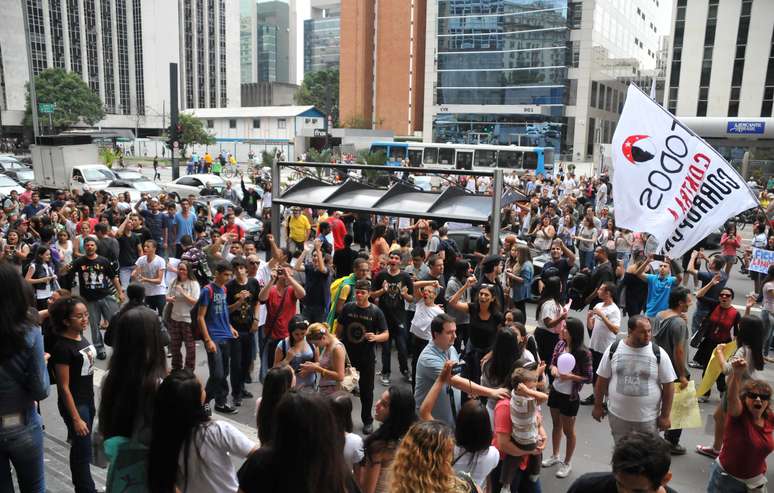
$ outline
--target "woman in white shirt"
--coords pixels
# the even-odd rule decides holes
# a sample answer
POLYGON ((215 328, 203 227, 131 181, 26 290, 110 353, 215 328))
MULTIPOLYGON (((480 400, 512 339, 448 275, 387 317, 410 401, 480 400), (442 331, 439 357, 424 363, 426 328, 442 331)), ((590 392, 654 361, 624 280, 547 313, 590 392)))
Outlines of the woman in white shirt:
POLYGON ((414 300, 417 300, 415 309, 415 313, 411 323, 410 332, 412 336, 412 372, 413 378, 416 378, 416 370, 417 362, 422 351, 427 344, 431 340, 430 327, 431 323, 434 317, 444 312, 443 308, 435 304, 436 292, 438 281, 415 281, 413 285, 414 287, 414 300))
POLYGON ((190 369, 172 371, 159 386, 156 396, 151 444, 149 450, 147 475, 150 492, 169 492, 176 491, 237 493, 239 486, 232 460, 233 456, 245 458, 258 448, 255 443, 226 421, 212 421, 205 410, 205 389, 190 369))

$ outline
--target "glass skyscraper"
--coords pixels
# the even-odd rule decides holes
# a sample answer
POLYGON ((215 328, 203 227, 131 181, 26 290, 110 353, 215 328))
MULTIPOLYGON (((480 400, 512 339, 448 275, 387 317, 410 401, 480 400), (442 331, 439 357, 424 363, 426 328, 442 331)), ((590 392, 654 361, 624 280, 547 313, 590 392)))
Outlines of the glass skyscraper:
POLYGON ((309 73, 325 69, 339 68, 340 24, 340 18, 337 16, 317 19, 309 19, 304 21, 304 72, 309 73))

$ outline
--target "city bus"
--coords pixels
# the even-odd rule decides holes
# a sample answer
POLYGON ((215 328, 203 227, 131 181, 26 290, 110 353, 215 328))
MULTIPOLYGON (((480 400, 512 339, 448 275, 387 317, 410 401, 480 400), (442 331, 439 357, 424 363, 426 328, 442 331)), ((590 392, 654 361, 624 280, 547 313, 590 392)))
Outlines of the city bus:
POLYGON ((481 171, 497 168, 513 172, 523 172, 531 169, 537 175, 554 169, 554 149, 550 147, 533 147, 510 145, 465 144, 410 142, 373 142, 370 147, 370 152, 385 152, 388 166, 399 166, 401 160, 407 159, 412 167, 449 168, 481 171))

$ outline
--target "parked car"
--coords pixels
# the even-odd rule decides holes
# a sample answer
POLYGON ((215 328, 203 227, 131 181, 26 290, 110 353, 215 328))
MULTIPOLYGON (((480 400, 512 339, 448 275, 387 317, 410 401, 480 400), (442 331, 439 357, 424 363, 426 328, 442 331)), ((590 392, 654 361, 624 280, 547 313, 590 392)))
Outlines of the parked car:
POLYGON ((7 175, 19 183, 23 185, 30 181, 34 181, 34 174, 32 168, 29 167, 23 164, 15 157, 11 155, 0 155, 0 173, 7 175))
POLYGON ((129 192, 132 202, 136 202, 141 199, 142 194, 148 194, 153 197, 158 196, 163 190, 156 184, 148 180, 127 181, 123 179, 111 181, 107 188, 103 190, 112 195, 122 194, 126 192, 129 192))
MULTIPOLYGON (((259 249, 264 245, 261 237, 263 230, 263 223, 261 220, 251 217, 245 213, 243 213, 236 218, 235 222, 245 230, 245 239, 253 241, 259 249)), ((199 210, 203 207, 209 207, 212 216, 215 216, 220 206, 225 211, 229 207, 238 207, 238 205, 225 198, 214 196, 209 197, 203 197, 194 203, 194 208, 198 214, 199 210)))
POLYGON ((150 181, 147 177, 138 171, 130 170, 120 170, 113 170, 118 179, 125 181, 150 181))
POLYGON ((168 193, 173 192, 178 194, 181 198, 193 194, 197 196, 201 196, 201 190, 207 185, 213 188, 220 194, 225 188, 225 182, 221 177, 210 174, 193 174, 182 176, 172 181, 162 185, 162 189, 168 193))
POLYGON ((11 191, 16 190, 20 194, 25 191, 24 187, 20 186, 20 184, 11 178, 5 175, 0 175, 0 195, 6 196, 10 194, 11 191))

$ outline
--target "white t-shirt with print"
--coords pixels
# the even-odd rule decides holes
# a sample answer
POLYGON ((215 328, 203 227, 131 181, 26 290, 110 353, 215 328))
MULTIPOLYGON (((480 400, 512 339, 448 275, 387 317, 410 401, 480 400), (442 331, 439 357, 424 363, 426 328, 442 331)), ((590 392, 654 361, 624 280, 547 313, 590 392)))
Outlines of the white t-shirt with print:
POLYGON ((428 342, 431 338, 431 333, 430 326, 434 317, 445 312, 443 310, 439 305, 435 305, 428 307, 423 301, 416 304, 415 313, 410 329, 410 333, 428 342))
MULTIPOLYGON (((231 456, 246 458, 257 445, 229 423, 215 420, 210 422, 207 426, 202 426, 192 441, 192 447, 197 446, 199 450, 190 450, 188 456, 188 469, 187 487, 182 473, 178 474, 176 485, 181 491, 198 492, 213 492, 236 493, 239 488, 236 473, 231 456)), ((179 471, 185 471, 184 457, 182 449, 178 459, 179 471)))
MULTIPOLYGON (((593 315, 594 324, 589 344, 589 348, 599 353, 601 353, 615 341, 617 337, 608 327, 599 316, 593 315)), ((600 302, 593 308, 601 310, 605 317, 614 325, 621 326, 621 312, 618 306, 614 302, 607 306, 600 302)))
POLYGON ((634 348, 627 345, 625 340, 621 340, 612 358, 609 357, 609 346, 604 352, 597 372, 598 376, 609 379, 608 394, 608 409, 611 414, 623 420, 634 422, 648 422, 656 419, 660 413, 661 385, 672 382, 677 378, 668 354, 660 348, 660 364, 658 364, 650 343, 640 348, 634 348))
MULTIPOLYGON (((158 277, 160 271, 164 271, 166 268, 166 264, 163 258, 157 255, 149 263, 146 256, 142 256, 138 258, 135 264, 138 269, 138 276, 141 276, 145 278, 154 279, 158 277)), ((162 273, 162 283, 158 284, 150 282, 143 281, 142 284, 145 289, 145 296, 154 296, 163 295, 166 293, 166 289, 163 283, 164 276, 162 273)))
POLYGON ((561 322, 550 328, 548 328, 544 322, 545 319, 555 320, 561 313, 563 307, 556 303, 553 299, 546 300, 541 307, 540 316, 538 321, 538 326, 543 328, 553 333, 558 334, 564 322, 561 322))

